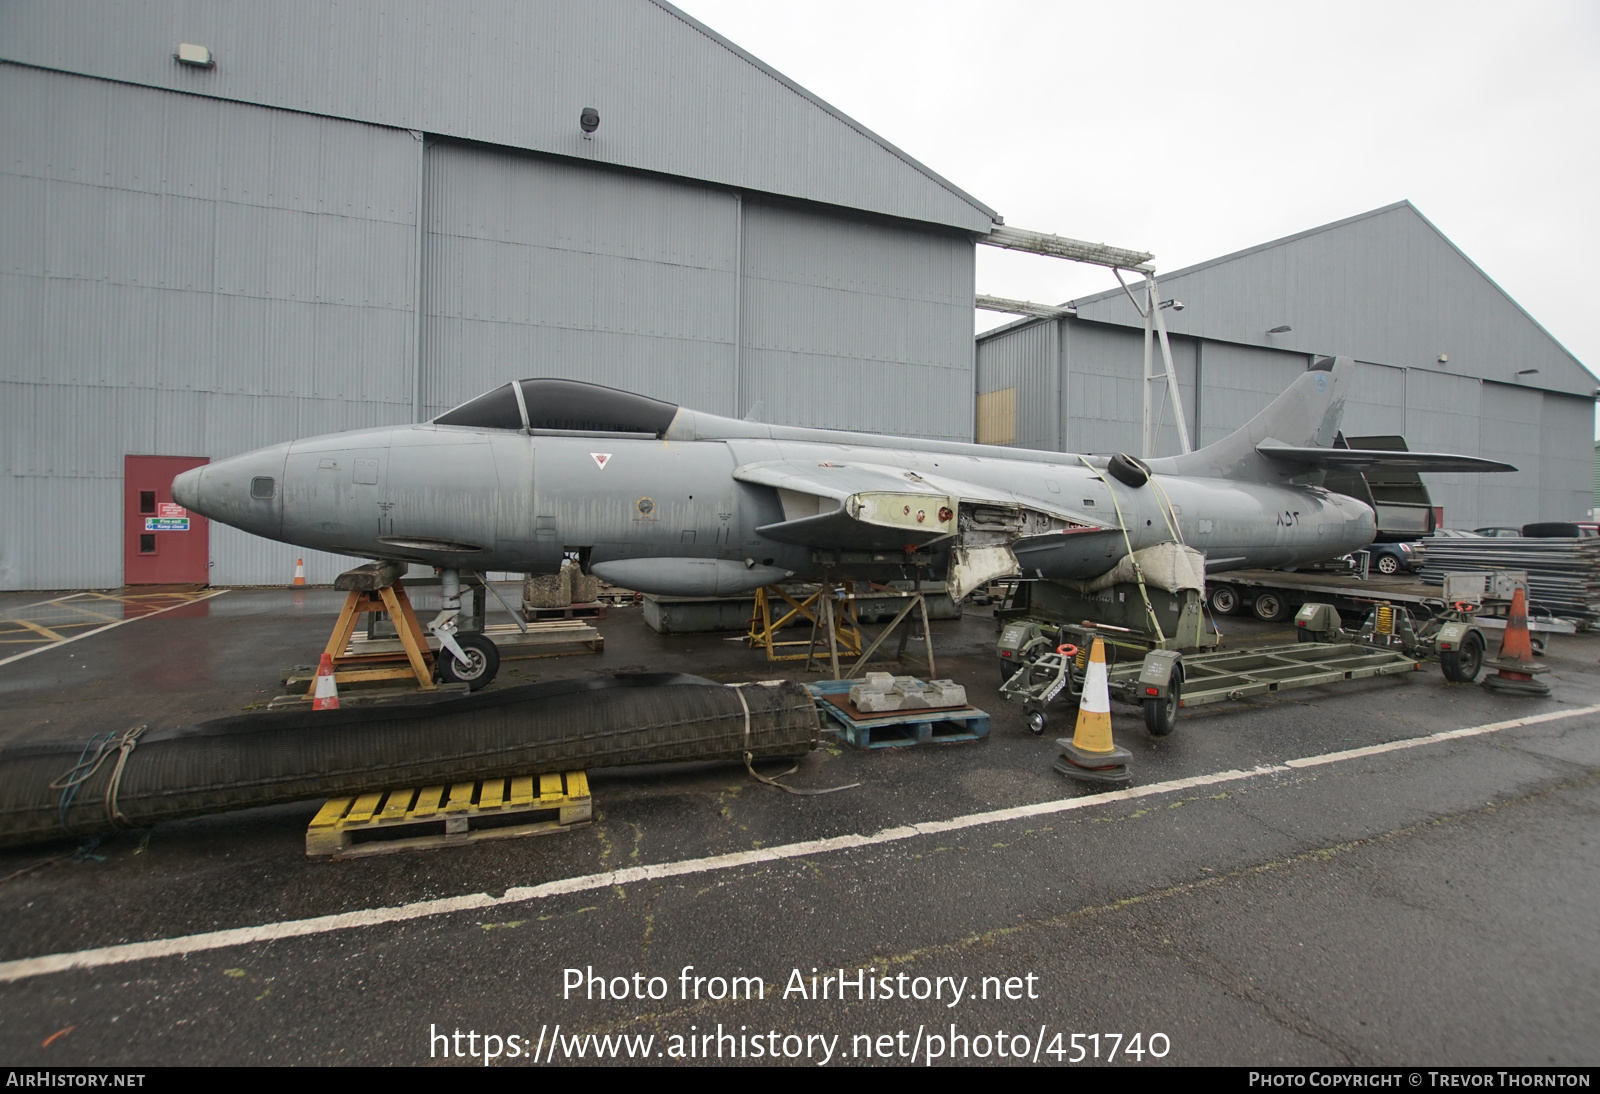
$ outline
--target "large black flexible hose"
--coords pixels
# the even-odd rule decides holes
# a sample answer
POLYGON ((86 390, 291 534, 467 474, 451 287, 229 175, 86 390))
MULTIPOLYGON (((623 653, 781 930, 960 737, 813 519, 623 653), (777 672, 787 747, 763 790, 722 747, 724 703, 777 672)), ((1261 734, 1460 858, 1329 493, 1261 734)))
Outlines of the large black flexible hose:
POLYGON ((93 741, 26 743, 0 749, 0 846, 90 834, 263 805, 382 789, 630 764, 799 756, 817 746, 820 733, 814 702, 803 686, 790 682, 732 687, 687 675, 648 674, 549 683, 489 691, 461 698, 396 706, 245 714, 188 726, 144 732, 125 753, 115 732, 93 741), (100 765, 75 787, 62 788, 75 764, 88 771, 102 744, 100 765))

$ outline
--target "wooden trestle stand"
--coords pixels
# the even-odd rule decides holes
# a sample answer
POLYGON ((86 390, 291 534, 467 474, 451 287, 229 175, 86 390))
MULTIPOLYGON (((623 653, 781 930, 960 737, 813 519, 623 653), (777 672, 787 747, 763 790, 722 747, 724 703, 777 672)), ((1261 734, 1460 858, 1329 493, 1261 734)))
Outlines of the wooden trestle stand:
MULTIPOLYGON (((332 661, 337 684, 391 680, 413 679, 422 691, 436 690, 433 675, 435 654, 431 651, 400 578, 405 569, 404 564, 378 561, 339 574, 334 583, 336 589, 349 592, 325 650, 332 661), (360 618, 367 613, 387 613, 394 624, 402 650, 394 652, 366 653, 347 653, 360 618)), ((314 679, 307 695, 314 693, 314 679)))

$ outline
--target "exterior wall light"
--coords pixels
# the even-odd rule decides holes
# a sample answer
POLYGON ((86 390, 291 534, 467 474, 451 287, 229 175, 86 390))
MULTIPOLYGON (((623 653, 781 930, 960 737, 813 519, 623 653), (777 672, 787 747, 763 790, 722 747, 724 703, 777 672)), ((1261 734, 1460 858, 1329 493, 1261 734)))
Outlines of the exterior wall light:
POLYGON ((1288 325, 1280 325, 1266 331, 1267 334, 1277 334, 1292 332, 1292 327, 1288 325))
POLYGON ((188 43, 181 43, 178 47, 174 59, 180 64, 194 67, 210 69, 215 67, 215 61, 210 50, 205 46, 188 43))
POLYGON ((579 122, 585 139, 592 139, 591 135, 599 128, 600 118, 598 110, 593 107, 586 107, 581 110, 579 122))

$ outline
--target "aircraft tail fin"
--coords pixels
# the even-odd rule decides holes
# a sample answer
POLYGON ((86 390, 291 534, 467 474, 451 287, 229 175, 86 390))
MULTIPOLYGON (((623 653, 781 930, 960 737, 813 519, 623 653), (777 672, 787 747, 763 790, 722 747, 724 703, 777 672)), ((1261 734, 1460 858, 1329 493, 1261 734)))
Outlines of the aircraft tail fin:
POLYGON ((1331 447, 1340 427, 1349 379, 1354 367, 1353 358, 1318 358, 1294 383, 1245 425, 1220 441, 1190 453, 1150 462, 1156 471, 1255 482, 1284 482, 1306 469, 1266 458, 1257 446, 1331 447))

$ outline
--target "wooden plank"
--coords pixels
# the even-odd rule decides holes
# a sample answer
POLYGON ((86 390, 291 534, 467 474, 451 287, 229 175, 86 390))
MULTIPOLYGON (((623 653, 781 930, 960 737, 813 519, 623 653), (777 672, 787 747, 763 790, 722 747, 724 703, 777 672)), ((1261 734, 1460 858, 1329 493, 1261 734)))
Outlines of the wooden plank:
POLYGON ((386 801, 378 819, 386 821, 404 817, 408 812, 417 792, 413 789, 404 789, 389 792, 386 801))
POLYGON ((394 679, 413 679, 413 674, 408 667, 377 669, 361 669, 337 671, 333 674, 338 684, 394 679))
POLYGON ((567 797, 581 798, 590 796, 590 790, 585 771, 566 772, 565 780, 567 797))
POLYGON ((344 820, 344 824, 353 824, 367 821, 378 808, 384 797, 384 793, 380 791, 361 795, 356 800, 344 820))
POLYGON ((445 787, 441 785, 434 785, 423 788, 419 793, 418 798, 413 808, 413 817, 430 817, 438 812, 445 792, 445 787))
POLYGON ((344 817, 349 807, 356 799, 345 797, 330 799, 325 802, 314 819, 310 823, 309 828, 322 828, 335 826, 339 820, 344 817))
MULTIPOLYGON (((591 822, 587 817, 571 824, 552 819, 527 824, 468 831, 458 834, 418 836, 366 841, 341 847, 324 853, 339 859, 361 858, 410 850, 434 849, 492 840, 552 834, 586 826, 591 822)), ((308 834, 308 854, 319 853, 310 851, 311 841, 308 834)))
MULTIPOLYGON (((333 658, 340 656, 349 644, 354 629, 362 594, 352 591, 347 596, 324 651, 328 655, 333 658)), ((315 684, 314 680, 307 694, 314 694, 315 684)))
POLYGON ((510 805, 526 805, 535 801, 534 780, 533 776, 522 776, 511 779, 510 805))
POLYGON ((444 809, 445 813, 459 813, 470 809, 473 803, 472 799, 477 786, 475 781, 453 783, 450 792, 450 798, 444 809))
POLYGON ((336 856, 351 844, 344 830, 336 826, 325 827, 307 827, 305 848, 307 856, 336 856))
POLYGON ((564 795, 562 776, 558 773, 539 775, 540 787, 540 800, 544 802, 559 801, 564 795))
POLYGON ((397 582, 393 585, 380 590, 382 601, 396 627, 397 636, 421 690, 431 690, 433 686, 432 671, 427 658, 427 646, 417 619, 401 583, 397 582))
POLYGON ((497 810, 505 803, 506 779, 490 779, 482 782, 477 806, 481 810, 497 810))

